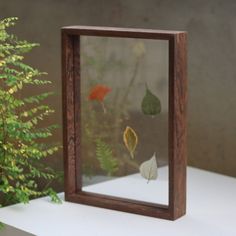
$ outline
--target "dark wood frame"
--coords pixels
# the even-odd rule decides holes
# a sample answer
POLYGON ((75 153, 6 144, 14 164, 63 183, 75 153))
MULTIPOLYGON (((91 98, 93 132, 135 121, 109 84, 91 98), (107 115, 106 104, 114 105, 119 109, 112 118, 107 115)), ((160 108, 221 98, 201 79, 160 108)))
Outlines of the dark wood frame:
POLYGON ((62 28, 62 80, 63 114, 63 133, 64 155, 65 185, 65 200, 73 202, 86 204, 105 208, 112 209, 166 219, 174 220, 184 215, 186 210, 186 125, 187 77, 186 32, 120 28, 100 27, 73 26, 62 28), (80 35, 94 36, 113 37, 136 38, 164 40, 168 40, 169 44, 169 127, 168 131, 169 159, 169 202, 168 206, 114 197, 82 191, 81 169, 80 146, 80 35))

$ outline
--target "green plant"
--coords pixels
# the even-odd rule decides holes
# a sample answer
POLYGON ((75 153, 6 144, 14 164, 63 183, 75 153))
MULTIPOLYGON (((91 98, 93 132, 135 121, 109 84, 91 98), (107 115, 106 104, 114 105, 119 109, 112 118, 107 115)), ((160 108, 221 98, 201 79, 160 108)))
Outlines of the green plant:
POLYGON ((113 156, 112 151, 108 145, 106 143, 99 139, 97 139, 96 142, 96 156, 99 161, 101 168, 110 176, 118 170, 118 162, 113 156))
POLYGON ((27 203, 29 199, 45 195, 50 195, 53 202, 60 202, 60 200, 55 192, 49 187, 49 183, 40 191, 36 182, 43 179, 50 182, 58 178, 58 173, 43 163, 44 159, 58 151, 60 145, 54 144, 50 145, 45 142, 45 139, 51 136, 53 131, 57 126, 41 127, 40 122, 55 111, 49 107, 44 100, 52 94, 51 92, 46 92, 28 97, 24 96, 24 89, 28 89, 52 83, 39 77, 46 74, 28 65, 23 62, 24 54, 28 52, 39 44, 31 43, 26 41, 18 40, 16 36, 7 32, 8 27, 15 25, 17 18, 7 18, 0 21, 0 198, 3 205, 19 202, 27 203))

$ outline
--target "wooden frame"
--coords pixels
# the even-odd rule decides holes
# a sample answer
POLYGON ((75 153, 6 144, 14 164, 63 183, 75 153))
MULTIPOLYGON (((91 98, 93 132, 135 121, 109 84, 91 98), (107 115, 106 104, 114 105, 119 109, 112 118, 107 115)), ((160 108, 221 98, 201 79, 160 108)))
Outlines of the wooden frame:
POLYGON ((65 200, 80 203, 127 212, 166 219, 174 220, 184 215, 186 210, 186 113, 186 92, 187 88, 186 55, 186 32, 149 30, 139 29, 113 28, 105 27, 70 26, 62 28, 62 83, 63 105, 63 132, 64 154, 65 184, 65 200), (82 191, 82 183, 81 176, 77 176, 77 173, 81 174, 80 141, 80 35, 113 37, 136 38, 166 40, 169 42, 169 127, 168 135, 169 159, 169 202, 168 206, 130 200, 82 191))

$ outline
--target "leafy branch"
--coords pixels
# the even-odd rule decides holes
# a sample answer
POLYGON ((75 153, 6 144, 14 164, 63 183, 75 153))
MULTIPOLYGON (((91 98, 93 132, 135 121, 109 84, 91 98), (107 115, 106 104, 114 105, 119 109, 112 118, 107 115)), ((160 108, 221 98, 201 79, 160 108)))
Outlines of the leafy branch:
POLYGON ((15 25, 17 18, 13 17, 0 20, 0 119, 0 197, 3 201, 3 205, 20 202, 27 203, 29 199, 45 195, 50 195, 53 202, 61 202, 56 194, 51 188, 47 187, 40 191, 37 182, 43 179, 49 182, 58 179, 58 173, 45 165, 39 164, 41 160, 57 152, 62 146, 58 144, 48 145, 45 139, 53 135, 53 130, 57 128, 56 124, 48 127, 41 127, 40 122, 55 112, 47 105, 42 105, 42 101, 53 94, 50 92, 45 92, 41 94, 22 98, 21 97, 26 86, 41 86, 52 83, 49 80, 41 79, 41 76, 47 74, 24 63, 24 54, 30 51, 39 44, 31 43, 24 40, 18 40, 16 36, 7 32, 8 27, 15 25))
POLYGON ((100 139, 96 139, 96 156, 100 164, 101 169, 102 169, 107 172, 108 175, 110 176, 115 173, 118 169, 118 164, 117 160, 113 157, 112 151, 108 145, 100 139))

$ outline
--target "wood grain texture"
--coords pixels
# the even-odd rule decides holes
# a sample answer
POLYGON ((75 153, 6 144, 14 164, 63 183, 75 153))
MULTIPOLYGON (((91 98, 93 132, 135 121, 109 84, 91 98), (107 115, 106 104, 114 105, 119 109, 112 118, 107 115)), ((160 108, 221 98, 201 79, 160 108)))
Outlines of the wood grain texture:
POLYGON ((186 210, 186 162, 187 164, 186 137, 187 134, 186 129, 186 117, 187 95, 187 63, 186 40, 186 33, 179 33, 174 38, 169 41, 169 56, 170 60, 169 71, 169 153, 169 201, 169 205, 173 219, 176 219, 185 214, 186 210))
POLYGON ((62 28, 62 70, 63 104, 63 134, 64 158, 65 180, 65 197, 68 201, 86 204, 116 210, 166 219, 174 220, 185 214, 186 210, 186 162, 187 158, 186 145, 186 127, 187 77, 186 32, 176 31, 163 31, 153 30, 100 27, 73 26, 62 28), (82 191, 82 159, 80 149, 80 127, 81 123, 80 116, 80 35, 115 37, 138 38, 168 40, 169 44, 169 127, 168 135, 169 139, 169 205, 167 206, 109 196, 98 194, 90 193, 82 191))
POLYGON ((97 207, 99 207, 126 212, 131 213, 143 215, 160 218, 167 219, 171 219, 171 213, 169 210, 168 206, 163 205, 159 204, 155 204, 139 201, 127 199, 116 197, 93 193, 81 191, 81 192, 74 194, 75 195, 70 195, 68 199, 72 202, 85 204, 97 207))
POLYGON ((80 37, 78 36, 73 36, 73 61, 74 91, 74 113, 75 121, 74 119, 75 139, 75 152, 76 172, 76 188, 79 192, 82 188, 82 174, 78 174, 78 173, 82 173, 82 158, 78 158, 76 157, 80 157, 80 137, 81 133, 80 129, 81 121, 81 115, 80 110, 81 106, 80 91, 80 37))
POLYGON ((75 193, 77 191, 76 184, 76 169, 77 167, 76 162, 78 154, 76 151, 76 144, 77 142, 75 128, 75 120, 76 118, 74 110, 78 100, 75 100, 75 83, 74 60, 74 42, 73 37, 63 33, 62 36, 62 93, 63 115, 63 145, 64 165, 67 168, 64 168, 65 184, 65 200, 71 194, 75 193))
POLYGON ((105 27, 84 26, 70 26, 66 27, 62 27, 62 32, 65 32, 71 35, 82 35, 93 36, 114 37, 138 38, 151 39, 157 39, 168 40, 176 35, 180 33, 183 33, 183 31, 167 31, 161 30, 143 29, 125 28, 105 27))

